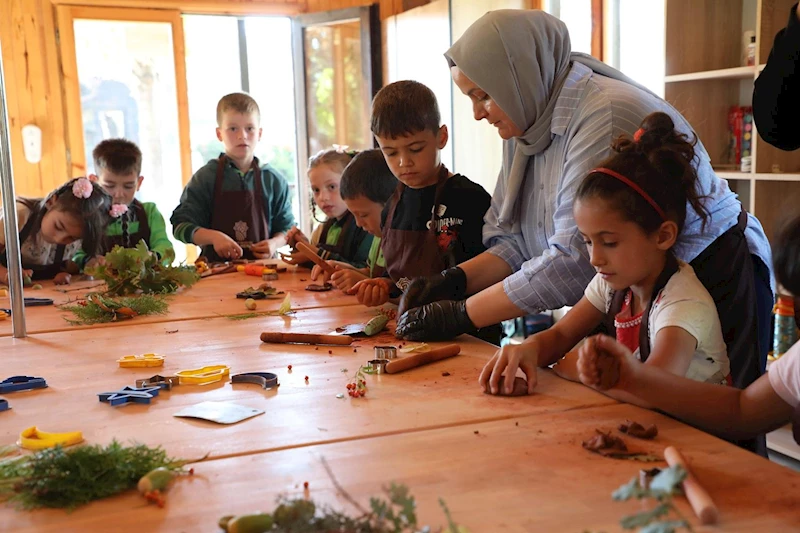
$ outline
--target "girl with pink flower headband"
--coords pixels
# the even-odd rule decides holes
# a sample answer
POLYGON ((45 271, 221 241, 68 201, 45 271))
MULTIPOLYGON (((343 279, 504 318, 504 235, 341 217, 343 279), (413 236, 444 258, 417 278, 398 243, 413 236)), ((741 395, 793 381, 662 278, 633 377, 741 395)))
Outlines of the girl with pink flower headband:
MULTIPOLYGON (((53 279, 58 284, 70 284, 71 273, 79 271, 69 259, 81 248, 89 254, 94 254, 111 216, 111 197, 99 187, 95 186, 86 178, 75 178, 64 184, 44 198, 17 198, 17 216, 20 229, 19 238, 25 281, 33 279, 53 279)), ((7 262, 5 248, 4 221, 0 212, 0 284, 8 284, 7 262)))

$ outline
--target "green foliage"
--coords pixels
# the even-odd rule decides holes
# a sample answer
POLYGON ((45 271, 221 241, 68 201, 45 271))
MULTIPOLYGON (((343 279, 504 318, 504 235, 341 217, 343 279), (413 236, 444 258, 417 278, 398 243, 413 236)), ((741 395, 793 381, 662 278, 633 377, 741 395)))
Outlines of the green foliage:
POLYGON ((182 265, 177 267, 165 266, 174 260, 174 254, 170 257, 159 259, 156 254, 150 252, 145 243, 142 239, 134 248, 124 248, 120 246, 116 246, 105 255, 105 264, 86 269, 86 273, 106 282, 108 287, 107 295, 120 296, 142 293, 147 295, 156 293, 165 294, 173 293, 183 286, 190 286, 197 282, 200 278, 194 267, 182 265))
POLYGON ((168 457, 163 449, 137 445, 126 447, 115 441, 107 446, 87 445, 66 449, 57 447, 0 462, 0 500, 13 502, 20 509, 51 508, 73 509, 90 502, 117 494, 135 487, 140 478, 157 467, 179 469, 182 464, 168 457))
POLYGON ((672 501, 672 496, 682 493, 681 484, 688 474, 681 466, 674 466, 662 470, 651 480, 647 487, 642 486, 639 476, 635 477, 629 482, 615 490, 612 494, 612 499, 616 501, 627 501, 633 499, 639 500, 649 498, 653 499, 658 503, 654 508, 631 515, 623 517, 620 522, 623 529, 630 529, 641 528, 638 533, 674 533, 675 529, 686 528, 692 532, 691 526, 680 514, 672 501), (670 511, 678 515, 679 520, 665 520, 670 511))
POLYGON ((76 319, 64 318, 68 323, 75 325, 87 325, 112 322, 132 318, 139 315, 160 314, 166 314, 168 307, 165 297, 161 295, 151 294, 144 294, 137 296, 126 296, 114 298, 95 293, 89 293, 85 300, 73 305, 61 305, 60 309, 71 312, 75 315, 76 319))
MULTIPOLYGON (((358 509, 363 512, 357 517, 352 517, 326 506, 321 508, 312 501, 304 499, 279 499, 278 505, 272 513, 273 523, 269 529, 259 529, 254 531, 268 532, 299 533, 345 531, 349 533, 419 533, 431 531, 429 527, 418 528, 416 513, 416 502, 405 485, 392 483, 388 488, 384 488, 384 496, 370 498, 370 510, 358 509)), ((469 533, 466 528, 456 525, 453 521, 444 501, 439 499, 448 520, 450 533, 469 533)), ((226 516, 219 520, 220 526, 227 530, 227 526, 235 517, 226 516)))

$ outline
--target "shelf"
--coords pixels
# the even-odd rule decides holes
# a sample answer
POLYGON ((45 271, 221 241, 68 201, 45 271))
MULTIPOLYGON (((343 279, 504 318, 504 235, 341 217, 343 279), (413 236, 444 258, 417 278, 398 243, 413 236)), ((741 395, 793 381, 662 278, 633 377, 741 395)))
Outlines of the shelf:
POLYGON ((721 178, 728 180, 751 181, 749 180, 760 181, 796 182, 800 182, 800 173, 754 173, 735 171, 731 171, 715 170, 716 175, 721 178))
POLYGON ((715 172, 718 177, 728 180, 751 180, 755 174, 748 172, 734 171, 730 171, 716 170, 715 168, 715 172))
POLYGON ((696 72, 684 74, 670 75, 665 77, 665 83, 705 80, 732 79, 745 79, 749 78, 754 79, 757 72, 757 67, 753 66, 744 66, 724 69, 696 72))

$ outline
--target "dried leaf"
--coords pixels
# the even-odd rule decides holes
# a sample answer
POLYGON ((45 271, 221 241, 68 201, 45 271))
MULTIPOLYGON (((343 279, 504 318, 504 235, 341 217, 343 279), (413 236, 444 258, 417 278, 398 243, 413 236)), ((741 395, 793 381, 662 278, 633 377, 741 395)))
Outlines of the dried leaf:
POLYGON ((619 425, 618 430, 623 433, 639 438, 647 440, 653 439, 658 433, 658 429, 654 423, 646 428, 637 422, 629 420, 626 420, 625 422, 619 425))
POLYGON ((426 343, 420 343, 422 344, 410 345, 403 348, 399 349, 400 352, 405 353, 414 353, 425 352, 430 350, 430 346, 426 343))

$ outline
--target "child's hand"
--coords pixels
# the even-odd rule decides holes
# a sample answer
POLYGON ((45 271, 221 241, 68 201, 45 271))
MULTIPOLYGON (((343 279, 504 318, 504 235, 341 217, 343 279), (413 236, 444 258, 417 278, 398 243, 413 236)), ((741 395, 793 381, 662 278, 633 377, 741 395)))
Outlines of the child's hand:
MULTIPOLYGON (((8 270, 0 264, 0 284, 8 285, 9 283, 8 270)), ((33 271, 30 269, 23 269, 22 274, 23 278, 31 279, 33 275, 33 271)))
POLYGON ((229 259, 239 259, 242 255, 242 248, 230 237, 227 234, 217 231, 213 238, 213 246, 216 253, 222 258, 226 260, 229 259))
POLYGON ((579 349, 578 369, 580 379, 585 385, 603 390, 614 388, 624 388, 624 384, 632 379, 632 374, 635 370, 635 361, 629 349, 612 338, 604 335, 597 335, 586 340, 579 349))
POLYGON ((54 278, 54 283, 57 285, 69 285, 71 282, 71 274, 64 272, 59 272, 54 278))
POLYGON ((258 259, 267 259, 273 257, 274 251, 271 247, 271 242, 268 240, 263 240, 252 245, 251 245, 250 249, 254 256, 258 259))
POLYGON ((490 360, 485 365, 479 377, 479 383, 483 390, 492 394, 502 394, 509 395, 513 393, 517 369, 521 369, 527 377, 528 394, 532 394, 537 383, 538 351, 538 344, 533 336, 530 341, 517 345, 507 345, 498 350, 490 360), (504 382, 500 383, 501 377, 504 377, 504 382))
MULTIPOLYGON (((320 277, 326 284, 330 279, 331 275, 320 267, 321 266, 315 264, 312 269, 311 276, 312 281, 317 281, 320 277)), ((350 264, 339 261, 331 260, 325 261, 330 265, 336 269, 353 269, 354 267, 350 264)))
POLYGON ((383 305, 389 301, 389 295, 390 281, 386 278, 373 278, 360 281, 345 292, 349 295, 356 295, 359 303, 366 306, 371 307, 383 305))
POLYGON ((308 244, 310 244, 309 240, 302 232, 297 226, 293 226, 286 234, 286 238, 287 244, 294 248, 297 242, 302 242, 308 244))
POLYGON ((286 254, 281 254, 281 259, 288 264, 295 266, 301 265, 311 261, 306 255, 301 252, 294 252, 288 255, 286 254))
MULTIPOLYGON (((339 268, 337 264, 337 270, 330 277, 330 283, 336 288, 344 292, 348 291, 360 281, 370 279, 366 275, 352 268, 339 268)), ((387 293, 387 300, 388 298, 388 291, 387 293)))
POLYGON ((89 260, 85 265, 83 269, 90 268, 96 268, 94 267, 105 265, 106 261, 104 256, 98 255, 89 260))

